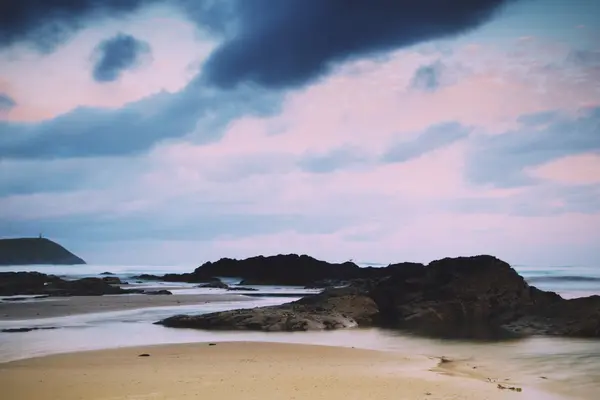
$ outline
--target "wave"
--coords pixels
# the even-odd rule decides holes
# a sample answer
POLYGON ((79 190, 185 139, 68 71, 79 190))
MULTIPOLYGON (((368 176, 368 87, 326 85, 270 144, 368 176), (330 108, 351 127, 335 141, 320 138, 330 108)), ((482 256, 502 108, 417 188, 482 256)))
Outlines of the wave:
POLYGON ((555 276, 542 276, 526 278, 528 282, 600 282, 600 277, 589 276, 569 275, 559 275, 555 276))

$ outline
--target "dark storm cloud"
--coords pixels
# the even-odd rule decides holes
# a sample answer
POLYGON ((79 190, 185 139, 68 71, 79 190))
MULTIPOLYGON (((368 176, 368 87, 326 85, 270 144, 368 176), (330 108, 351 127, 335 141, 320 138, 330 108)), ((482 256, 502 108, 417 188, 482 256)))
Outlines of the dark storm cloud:
POLYGON ((469 136, 471 128, 463 126, 458 123, 445 123, 432 126, 419 135, 416 139, 406 142, 402 142, 392 146, 382 157, 382 162, 393 163, 401 163, 418 157, 428 152, 445 147, 469 136))
POLYGON ((253 0, 255 1, 236 1, 236 9, 239 20, 234 34, 212 54, 205 67, 207 75, 212 82, 222 87, 230 87, 242 82, 254 82, 271 87, 287 87, 300 85, 327 72, 335 62, 347 60, 359 56, 411 45, 424 41, 458 34, 478 26, 490 19, 501 6, 509 2, 504 0, 373 0, 369 1, 357 0, 253 0))
POLYGON ((12 98, 6 94, 2 93, 0 93, 0 112, 3 111, 8 111, 15 107, 16 103, 13 98, 12 98))
POLYGON ((249 81, 272 87, 288 87, 302 84, 328 71, 333 63, 366 54, 389 50, 433 39, 459 34, 480 25, 490 19, 501 6, 514 0, 369 0, 250 0, 201 0, 104 0, 21 0, 0 2, 0 45, 9 45, 19 41, 33 42, 41 48, 50 49, 94 18, 127 14, 147 4, 158 3, 170 4, 181 8, 188 17, 201 27, 226 36, 225 42, 212 55, 207 65, 207 75, 213 83, 226 87, 249 81))
POLYGON ((130 35, 120 33, 115 36, 105 40, 98 44, 95 50, 94 58, 96 59, 92 74, 94 79, 98 82, 109 82, 117 80, 124 71, 135 68, 140 65, 145 57, 150 55, 151 49, 149 44, 130 35))
POLYGON ((467 177, 475 184, 492 184, 499 187, 511 187, 535 184, 536 180, 527 175, 523 170, 529 167, 534 167, 561 157, 589 152, 600 152, 600 106, 587 111, 576 118, 569 118, 562 116, 559 112, 551 113, 547 112, 525 116, 519 120, 522 124, 521 128, 504 134, 482 137, 476 141, 468 161, 467 170, 467 177))
POLYGON ((134 154, 146 151, 160 141, 183 136, 193 130, 202 129, 206 140, 217 139, 225 125, 234 118, 247 114, 267 114, 277 112, 282 93, 272 88, 303 84, 327 71, 332 63, 376 52, 414 44, 418 42, 459 33, 479 25, 491 17, 498 8, 511 0, 423 0, 418 2, 405 0, 276 0, 222 0, 112 0, 101 2, 93 0, 24 0, 12 2, 0 2, 0 46, 22 41, 56 44, 61 32, 69 33, 96 17, 122 15, 133 11, 146 4, 160 2, 180 6, 191 20, 225 38, 222 45, 212 54, 203 69, 204 73, 180 93, 159 95, 116 110, 81 108, 47 121, 35 124, 0 122, 0 158, 27 158, 89 157, 134 154), (229 88, 241 82, 255 82, 265 87, 241 85, 234 90, 215 90, 210 83, 229 88), (49 33, 41 30, 52 28, 49 33))
POLYGON ((33 44, 41 50, 49 51, 69 37, 74 32, 82 28, 90 20, 94 18, 125 15, 140 8, 144 4, 155 3, 162 0, 20 0, 2 0, 0 4, 0 46, 9 46, 18 42, 28 42, 33 44))

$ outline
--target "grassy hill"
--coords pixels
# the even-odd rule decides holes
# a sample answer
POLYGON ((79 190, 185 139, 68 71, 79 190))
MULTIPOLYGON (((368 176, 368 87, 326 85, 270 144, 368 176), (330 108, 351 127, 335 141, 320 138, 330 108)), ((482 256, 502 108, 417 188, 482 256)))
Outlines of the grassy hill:
POLYGON ((26 265, 41 264, 70 265, 85 264, 84 260, 78 257, 60 245, 46 238, 17 238, 15 239, 0 239, 0 265, 26 265))

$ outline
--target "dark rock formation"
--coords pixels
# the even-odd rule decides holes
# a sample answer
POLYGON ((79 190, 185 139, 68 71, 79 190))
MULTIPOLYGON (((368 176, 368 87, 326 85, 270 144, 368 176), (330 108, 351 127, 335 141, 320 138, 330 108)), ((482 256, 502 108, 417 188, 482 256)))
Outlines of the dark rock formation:
POLYGON ((239 286, 231 286, 226 290, 231 291, 252 291, 254 292, 259 290, 255 288, 254 288, 239 286))
POLYGON ((163 290, 148 291, 144 291, 143 294, 152 295, 172 295, 173 293, 168 290, 161 289, 163 290))
POLYGON ((133 279, 154 280, 172 282, 209 283, 220 281, 217 277, 242 278, 240 285, 274 285, 307 286, 314 288, 322 288, 342 285, 358 279, 379 279, 387 276, 396 269, 408 266, 423 266, 422 264, 408 263, 396 264, 383 268, 362 268, 351 262, 347 262, 339 264, 326 262, 304 255, 288 254, 290 255, 260 256, 240 260, 224 258, 214 262, 208 262, 197 268, 192 273, 176 274, 168 274, 161 276, 146 274, 131 277, 133 279))
POLYGON ((146 274, 132 277, 133 279, 156 280, 176 282, 202 283, 211 282, 218 277, 242 278, 241 285, 281 285, 302 286, 309 285, 314 282, 327 279, 344 280, 356 279, 370 274, 370 268, 359 268, 356 264, 349 262, 338 264, 317 260, 306 255, 289 254, 265 257, 261 256, 240 260, 224 258, 214 262, 208 262, 197 268, 192 273, 178 274, 167 274, 163 276, 150 275, 146 274))
POLYGON ((115 275, 114 273, 110 272, 106 271, 108 272, 103 272, 99 275, 115 275))
POLYGON ((370 295, 379 306, 383 322, 395 326, 430 331, 449 329, 469 324, 497 326, 518 318, 526 312, 548 303, 552 299, 532 295, 532 291, 522 277, 506 263, 494 257, 488 256, 449 258, 432 262, 426 267, 414 267, 397 269, 386 279, 381 281, 370 291, 370 295))
POLYGON ((304 286, 320 280, 329 279, 351 279, 360 277, 361 271, 357 265, 351 262, 336 264, 321 261, 305 255, 290 254, 265 257, 261 256, 249 258, 244 260, 237 260, 225 258, 215 262, 209 262, 197 268, 192 274, 199 279, 205 279, 214 276, 236 277, 243 278, 241 285, 293 285, 304 286))
POLYGON ((36 272, 0 272, 0 296, 28 295, 70 296, 90 296, 110 294, 122 294, 131 292, 110 284, 99 278, 85 278, 71 281, 62 279, 52 275, 48 275, 36 272))
MULTIPOLYGON (((569 300, 565 300, 555 293, 542 291, 527 284, 521 276, 506 263, 492 256, 478 256, 441 259, 426 266, 410 263, 394 265, 365 273, 372 276, 352 281, 349 287, 328 289, 321 294, 306 297, 298 301, 279 306, 230 311, 197 316, 175 316, 159 322, 164 326, 207 329, 289 330, 335 329, 356 326, 369 326, 373 325, 408 329, 428 334, 443 334, 467 330, 493 331, 497 329, 516 334, 538 334, 600 337, 600 296, 569 300)), ((293 277, 295 284, 302 278, 293 277)))
POLYGON ((293 331, 324 330, 354 327, 359 324, 370 325, 377 312, 377 308, 373 300, 351 288, 346 290, 327 291, 321 294, 309 297, 287 304, 279 306, 263 307, 245 310, 237 310, 213 313, 197 316, 176 315, 156 323, 169 327, 178 327, 204 329, 278 331, 293 331))
POLYGON ((14 297, 6 298, 2 299, 2 301, 7 302, 17 302, 31 300, 39 299, 43 298, 47 298, 50 296, 48 295, 38 295, 38 296, 18 297, 14 297))
POLYGON ((123 284, 119 277, 111 276, 106 276, 102 278, 101 279, 105 282, 111 284, 123 284))
POLYGON ((537 309, 533 313, 525 315, 504 325, 505 329, 521 334, 537 334, 582 337, 600 337, 600 296, 594 296, 565 300, 555 300, 537 309))
POLYGON ((19 238, 17 239, 0 239, 0 265, 27 265, 42 264, 65 265, 72 265, 85 264, 85 261, 70 252, 58 244, 50 240, 43 238, 19 238))
POLYGON ((219 280, 217 280, 197 286, 199 288, 211 288, 226 289, 230 289, 229 285, 226 284, 219 280))
POLYGON ((56 327, 25 327, 23 328, 14 328, 2 329, 0 332, 7 333, 20 333, 29 332, 37 330, 50 330, 59 329, 56 327))
POLYGON ((157 281, 162 281, 162 277, 157 275, 149 274, 143 274, 139 275, 135 275, 130 278, 133 279, 140 280, 157 281))

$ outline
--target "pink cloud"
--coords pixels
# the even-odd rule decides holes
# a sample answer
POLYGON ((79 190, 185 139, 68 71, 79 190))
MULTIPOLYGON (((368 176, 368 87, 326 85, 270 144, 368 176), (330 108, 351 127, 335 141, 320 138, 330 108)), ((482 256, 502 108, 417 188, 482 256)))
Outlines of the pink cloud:
POLYGON ((600 184, 600 154, 592 153, 570 156, 555 160, 531 169, 528 171, 531 176, 558 183, 570 185, 600 184))
POLYGON ((11 82, 11 92, 20 102, 9 115, 9 121, 39 121, 56 117, 81 106, 109 108, 116 108, 162 91, 177 92, 185 87, 195 75, 203 61, 214 47, 215 42, 201 37, 194 25, 165 7, 148 8, 135 17, 125 20, 116 20, 84 30, 54 53, 42 55, 26 49, 14 49, 0 54, 0 79, 11 82), (90 57, 97 43, 119 32, 126 32, 148 42, 152 49, 152 62, 142 68, 127 72, 116 82, 99 84, 91 78, 92 61, 90 57))

